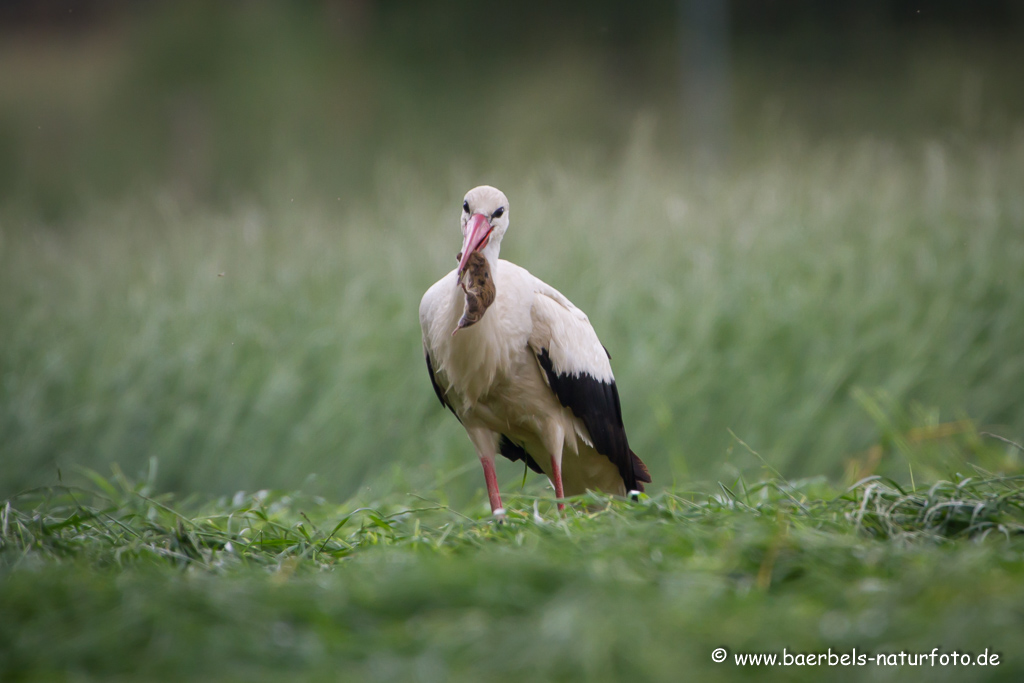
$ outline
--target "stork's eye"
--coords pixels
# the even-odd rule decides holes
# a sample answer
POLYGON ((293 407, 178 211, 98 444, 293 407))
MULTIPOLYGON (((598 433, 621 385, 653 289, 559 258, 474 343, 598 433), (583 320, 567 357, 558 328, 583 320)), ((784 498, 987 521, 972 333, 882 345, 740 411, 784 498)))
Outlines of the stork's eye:
POLYGON ((505 211, 505 207, 499 207, 499 208, 495 210, 492 214, 492 219, 494 219, 498 218, 503 215, 505 211))
POLYGON ((463 202, 463 209, 466 213, 470 213, 470 209, 469 207, 468 200, 463 202))

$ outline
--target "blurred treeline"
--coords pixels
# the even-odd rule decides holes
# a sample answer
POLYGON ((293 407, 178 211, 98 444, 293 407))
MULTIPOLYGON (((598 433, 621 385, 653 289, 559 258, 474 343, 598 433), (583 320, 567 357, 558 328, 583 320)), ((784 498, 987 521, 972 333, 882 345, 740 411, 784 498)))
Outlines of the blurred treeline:
POLYGON ((65 222, 84 201, 162 188, 184 202, 217 202, 258 194, 290 178, 313 197, 347 201, 370 188, 378 160, 391 156, 412 162, 450 160, 476 171, 579 152, 608 155, 621 147, 638 114, 657 120, 657 145, 665 154, 686 153, 708 127, 694 129, 694 117, 718 118, 719 156, 735 162, 762 150, 777 134, 796 129, 806 138, 852 135, 973 137, 1009 131, 1024 110, 1024 88, 1020 87, 1024 6, 1009 0, 974 3, 946 1, 668 0, 640 3, 601 1, 484 3, 461 0, 429 3, 328 0, 317 2, 129 2, 114 0, 7 0, 0 4, 0 205, 32 221, 65 222), (691 86, 709 72, 725 97, 709 112, 698 107, 708 90, 691 86))

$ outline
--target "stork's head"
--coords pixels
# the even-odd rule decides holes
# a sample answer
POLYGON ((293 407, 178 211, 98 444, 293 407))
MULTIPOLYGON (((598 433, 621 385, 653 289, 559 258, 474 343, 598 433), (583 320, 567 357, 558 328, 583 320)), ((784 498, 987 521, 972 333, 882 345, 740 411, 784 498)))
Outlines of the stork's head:
POLYGON ((466 194, 462 205, 461 224, 463 236, 463 244, 459 259, 459 276, 463 273, 471 254, 476 251, 482 251, 492 265, 496 262, 500 246, 500 242, 508 226, 509 220, 509 204, 505 194, 493 187, 484 185, 474 188, 466 194))

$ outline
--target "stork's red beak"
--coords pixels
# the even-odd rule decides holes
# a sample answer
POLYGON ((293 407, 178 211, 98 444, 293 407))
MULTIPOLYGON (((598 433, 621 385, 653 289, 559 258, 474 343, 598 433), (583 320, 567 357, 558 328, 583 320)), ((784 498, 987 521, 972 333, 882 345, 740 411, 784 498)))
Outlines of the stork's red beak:
POLYGON ((465 235, 461 253, 458 272, 461 278, 472 253, 486 247, 493 228, 484 214, 473 213, 467 221, 465 235))

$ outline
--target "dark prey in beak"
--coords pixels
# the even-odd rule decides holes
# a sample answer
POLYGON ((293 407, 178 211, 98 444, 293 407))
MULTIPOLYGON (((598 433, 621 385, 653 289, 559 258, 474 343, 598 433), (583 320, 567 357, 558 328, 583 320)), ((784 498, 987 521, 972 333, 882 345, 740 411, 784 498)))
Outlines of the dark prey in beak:
POLYGON ((466 269, 459 281, 459 285, 465 293, 465 301, 464 312, 452 334, 454 336, 461 329, 477 323, 483 316, 489 306, 494 302, 496 291, 493 278, 491 277, 489 264, 485 256, 478 251, 471 254, 466 264, 466 269))

